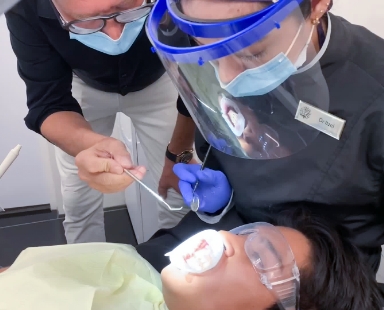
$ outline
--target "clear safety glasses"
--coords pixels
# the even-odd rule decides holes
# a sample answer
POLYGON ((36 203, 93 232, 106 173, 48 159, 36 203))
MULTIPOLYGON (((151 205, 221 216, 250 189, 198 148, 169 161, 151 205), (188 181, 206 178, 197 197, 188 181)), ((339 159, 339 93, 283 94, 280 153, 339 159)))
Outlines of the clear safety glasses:
POLYGON ((300 274, 291 249, 286 239, 276 227, 267 223, 257 223, 253 224, 249 224, 236 228, 230 232, 239 235, 248 235, 247 239, 245 243, 245 250, 255 270, 260 276, 261 283, 267 287, 279 300, 279 307, 283 310, 295 310, 299 309, 300 286, 300 274))
MULTIPOLYGON (((267 223, 255 223, 242 226, 229 231, 234 234, 247 236, 244 247, 246 253, 256 272, 259 274, 261 283, 275 295, 278 300, 279 307, 283 310, 298 310, 300 291, 300 274, 291 249, 286 239, 276 227, 267 223)), ((211 230, 206 230, 193 236, 181 244, 168 254, 172 265, 185 273, 200 274, 205 272, 217 266, 223 255, 225 249, 223 237, 217 231, 211 230)))

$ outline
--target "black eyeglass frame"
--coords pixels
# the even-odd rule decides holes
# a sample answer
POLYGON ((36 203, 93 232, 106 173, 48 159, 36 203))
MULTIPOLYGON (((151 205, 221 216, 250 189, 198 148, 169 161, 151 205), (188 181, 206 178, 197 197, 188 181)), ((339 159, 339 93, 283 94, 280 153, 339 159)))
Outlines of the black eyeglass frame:
POLYGON ((82 19, 75 20, 68 22, 63 18, 61 14, 56 7, 52 0, 50 0, 52 6, 54 10, 57 17, 61 23, 61 27, 66 30, 72 33, 79 35, 85 35, 95 33, 101 31, 106 25, 106 21, 112 19, 119 23, 123 24, 127 24, 135 21, 146 16, 150 13, 151 9, 145 14, 129 21, 125 22, 119 21, 118 17, 127 13, 132 12, 138 11, 147 8, 151 8, 155 5, 155 1, 147 0, 148 2, 141 6, 131 9, 119 12, 104 16, 99 16, 82 19), (102 20, 103 22, 102 26, 97 29, 90 29, 90 31, 86 33, 82 33, 74 32, 71 28, 74 24, 84 22, 91 21, 95 20, 102 20))

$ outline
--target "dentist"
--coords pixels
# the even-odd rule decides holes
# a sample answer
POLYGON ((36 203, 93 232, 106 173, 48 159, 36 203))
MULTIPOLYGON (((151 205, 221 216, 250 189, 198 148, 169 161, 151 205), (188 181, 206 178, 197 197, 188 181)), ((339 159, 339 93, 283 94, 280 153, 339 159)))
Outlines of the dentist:
MULTIPOLYGON (((19 2, 6 15, 12 46, 17 58, 17 68, 20 76, 26 84, 28 112, 25 121, 28 128, 43 136, 56 146, 56 157, 61 180, 65 217, 64 226, 67 243, 96 242, 105 242, 103 203, 103 194, 122 191, 134 181, 123 173, 123 168, 129 169, 141 179, 146 171, 143 167, 134 167, 129 153, 123 143, 111 137, 117 112, 122 112, 130 117, 143 147, 154 182, 158 185, 163 171, 167 146, 170 140, 168 151, 187 159, 191 159, 194 130, 194 121, 177 113, 176 105, 178 94, 156 54, 151 51, 151 46, 145 33, 144 25, 153 3, 141 0, 84 0, 32 0, 19 2), (171 137, 177 120, 176 134, 171 137)), ((178 212, 171 212, 164 206, 160 204, 152 210, 158 214, 158 228, 169 228, 175 226, 186 213, 185 209, 178 212)), ((167 201, 171 206, 178 207, 182 205, 182 198, 176 191, 170 190, 167 201)), ((177 189, 177 179, 172 170, 173 164, 169 164, 166 169, 177 189)))

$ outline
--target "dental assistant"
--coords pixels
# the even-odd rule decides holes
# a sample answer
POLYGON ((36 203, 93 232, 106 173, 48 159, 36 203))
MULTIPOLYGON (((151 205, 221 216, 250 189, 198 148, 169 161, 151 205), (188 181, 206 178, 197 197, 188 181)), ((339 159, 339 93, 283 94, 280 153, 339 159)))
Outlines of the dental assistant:
POLYGON ((221 217, 230 208, 228 201, 246 222, 270 221, 274 212, 303 205, 319 215, 342 225, 350 231, 352 240, 364 254, 372 271, 376 274, 381 260, 381 247, 384 243, 384 65, 384 40, 362 27, 353 24, 328 12, 331 7, 329 0, 229 1, 174 1, 159 0, 149 19, 148 34, 184 99, 185 107, 178 107, 181 114, 193 117, 199 129, 196 139, 196 146, 200 159, 204 157, 208 143, 214 146, 204 171, 200 171, 200 165, 176 165, 174 170, 181 180, 180 188, 186 203, 191 204, 195 182, 199 181, 196 192, 200 199, 198 215, 211 214, 212 223, 220 221, 221 217), (187 95, 183 90, 185 83, 191 86, 192 94, 187 95), (190 101, 193 96, 200 104, 190 101))
MULTIPOLYGON (((103 193, 111 193, 123 190, 134 181, 122 171, 124 166, 141 179, 146 171, 145 167, 134 167, 129 153, 123 143, 111 137, 117 112, 122 112, 131 118, 148 161, 148 168, 154 179, 154 184, 158 184, 163 171, 167 146, 169 144, 168 153, 176 155, 185 151, 190 156, 194 133, 193 119, 177 115, 176 105, 178 94, 156 54, 151 51, 151 46, 145 33, 144 25, 153 3, 141 0, 84 1, 70 0, 33 0, 19 2, 6 15, 12 46, 17 58, 17 68, 20 76, 26 84, 28 112, 25 121, 28 128, 43 136, 56 146, 56 157, 61 180, 65 217, 64 226, 67 243, 92 242, 105 242, 103 207, 103 193), (177 120, 176 134, 171 137, 177 120)), ((169 228, 177 224, 187 211, 170 212, 164 205, 153 206, 153 212, 158 212, 158 228, 169 228)), ((176 208, 184 205, 181 196, 173 190, 168 193, 168 203, 176 208)), ((177 179, 172 171, 173 163, 169 164, 164 173, 173 176, 168 182, 174 182, 177 189, 177 179)))

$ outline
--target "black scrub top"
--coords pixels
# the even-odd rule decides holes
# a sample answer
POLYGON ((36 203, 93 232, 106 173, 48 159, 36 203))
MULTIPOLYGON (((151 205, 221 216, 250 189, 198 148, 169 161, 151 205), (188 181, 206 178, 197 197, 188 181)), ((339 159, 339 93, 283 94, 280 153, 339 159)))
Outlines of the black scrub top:
MULTIPOLYGON (((322 133, 304 150, 287 158, 271 160, 255 160, 238 158, 213 150, 206 167, 223 171, 234 189, 234 202, 236 210, 246 222, 267 221, 282 208, 291 208, 297 206, 306 206, 316 213, 342 224, 351 231, 351 239, 366 254, 373 269, 377 271, 380 260, 381 246, 384 241, 384 40, 362 27, 351 24, 342 18, 331 15, 332 28, 330 42, 326 52, 320 60, 323 73, 328 84, 330 95, 330 113, 347 121, 339 141, 322 133)), ((197 133, 196 146, 199 157, 203 159, 207 146, 201 135, 197 133)))

